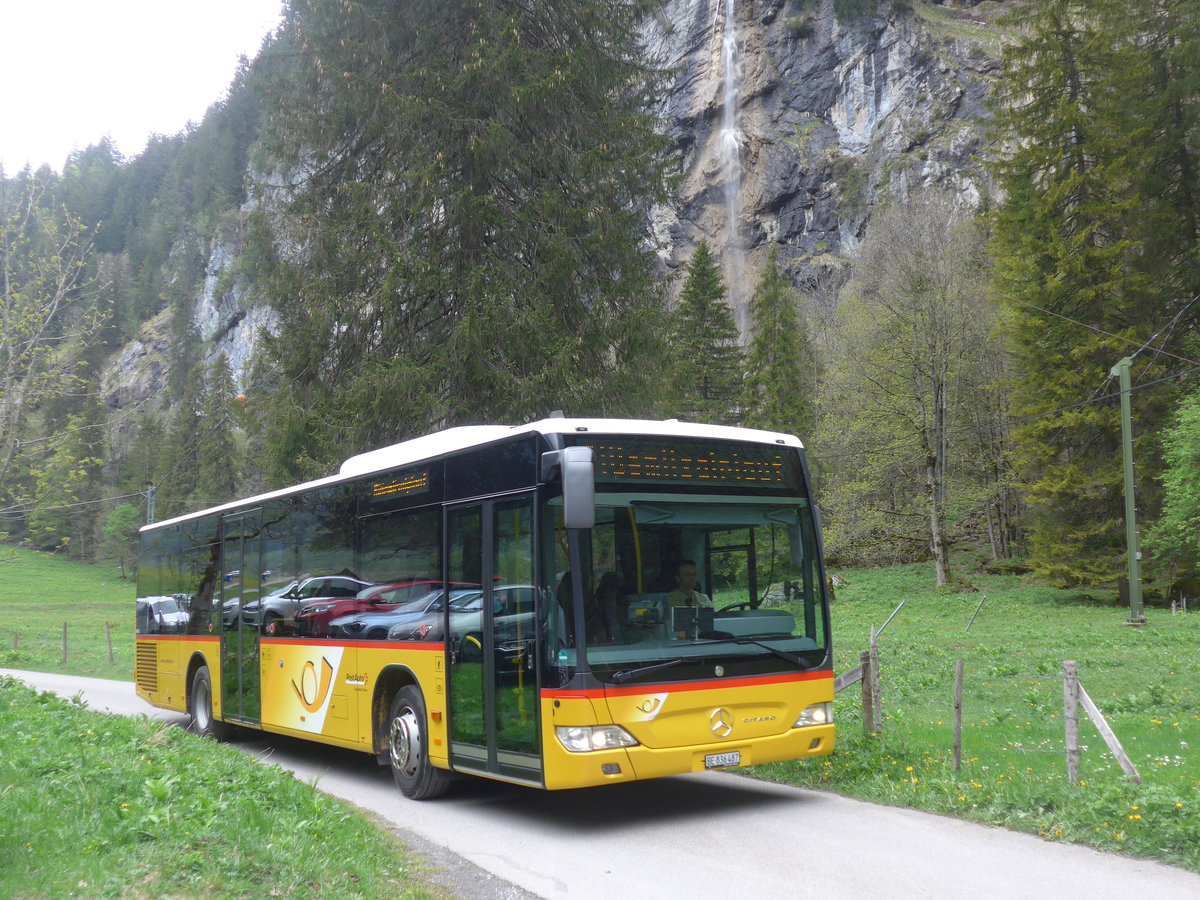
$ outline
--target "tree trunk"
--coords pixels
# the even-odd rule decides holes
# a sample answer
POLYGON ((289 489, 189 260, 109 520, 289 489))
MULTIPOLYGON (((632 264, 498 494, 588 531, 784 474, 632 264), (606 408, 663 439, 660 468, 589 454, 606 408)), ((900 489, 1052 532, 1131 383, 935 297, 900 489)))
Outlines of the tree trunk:
POLYGON ((947 585, 950 579, 948 557, 942 519, 943 511, 940 502, 939 468, 937 456, 929 452, 926 457, 926 473, 930 534, 930 545, 935 567, 937 586, 947 585))

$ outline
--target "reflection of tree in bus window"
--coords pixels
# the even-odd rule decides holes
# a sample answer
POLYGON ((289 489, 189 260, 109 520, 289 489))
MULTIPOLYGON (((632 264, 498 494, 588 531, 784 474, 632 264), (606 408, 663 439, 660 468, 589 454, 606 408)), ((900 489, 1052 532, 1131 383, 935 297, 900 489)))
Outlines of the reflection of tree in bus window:
POLYGON ((600 577, 587 611, 587 628, 591 643, 611 643, 621 640, 621 626, 624 616, 622 607, 627 605, 626 591, 620 575, 615 572, 607 572, 600 577))

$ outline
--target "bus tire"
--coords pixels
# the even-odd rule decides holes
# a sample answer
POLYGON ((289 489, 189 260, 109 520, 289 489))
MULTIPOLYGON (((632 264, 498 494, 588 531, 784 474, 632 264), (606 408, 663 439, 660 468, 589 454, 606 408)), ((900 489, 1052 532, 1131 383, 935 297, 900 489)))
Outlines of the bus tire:
POLYGON ((193 677, 189 698, 190 730, 197 735, 217 740, 223 740, 229 736, 230 727, 215 719, 213 712, 211 677, 207 666, 201 666, 196 671, 193 677))
POLYGON ((445 793, 451 781, 450 774, 430 764, 427 750, 428 738, 426 709, 420 689, 413 685, 406 685, 398 691, 392 703, 388 721, 387 746, 389 759, 395 782, 405 796, 414 800, 434 799, 445 793))

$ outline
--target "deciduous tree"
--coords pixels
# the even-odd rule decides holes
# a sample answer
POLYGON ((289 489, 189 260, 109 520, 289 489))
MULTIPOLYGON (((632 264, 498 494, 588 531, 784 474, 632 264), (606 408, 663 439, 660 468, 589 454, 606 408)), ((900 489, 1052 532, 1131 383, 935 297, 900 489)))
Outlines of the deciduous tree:
POLYGON ((953 512, 965 512, 963 501, 953 496, 952 486, 962 487, 976 477, 969 460, 974 421, 982 414, 986 371, 979 362, 999 354, 991 338, 992 310, 985 293, 985 251, 982 233, 969 210, 959 209, 945 194, 927 193, 899 202, 876 215, 855 263, 855 276, 844 293, 825 386, 818 453, 830 481, 831 532, 851 554, 858 554, 862 540, 871 540, 882 554, 889 543, 897 547, 896 557, 911 556, 914 544, 924 544, 934 561, 938 585, 950 581, 948 525, 953 512))
POLYGON ((99 332, 103 319, 96 305, 97 284, 91 274, 91 232, 49 199, 46 178, 25 174, 9 180, 0 173, 0 503, 31 499, 30 471, 43 465, 61 444, 61 422, 46 422, 45 406, 87 382, 80 368, 86 348, 99 332))

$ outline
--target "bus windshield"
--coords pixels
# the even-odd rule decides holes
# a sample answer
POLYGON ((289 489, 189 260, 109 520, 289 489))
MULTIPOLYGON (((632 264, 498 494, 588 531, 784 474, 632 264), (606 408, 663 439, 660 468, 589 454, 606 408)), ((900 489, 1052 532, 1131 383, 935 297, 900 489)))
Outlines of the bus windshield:
POLYGON ((809 669, 825 662, 827 644, 824 593, 811 510, 806 500, 794 497, 751 497, 653 494, 633 495, 603 494, 597 497, 596 526, 583 538, 584 635, 588 665, 597 679, 616 684, 809 669))

